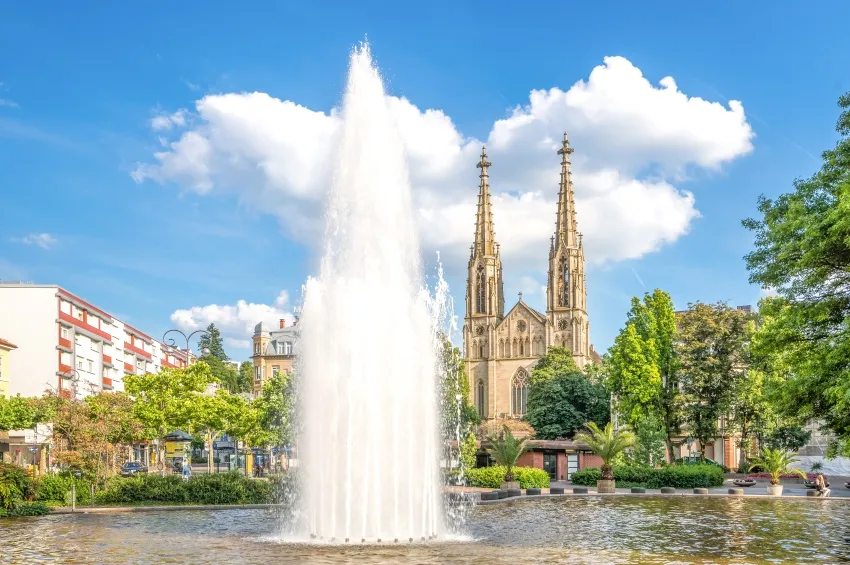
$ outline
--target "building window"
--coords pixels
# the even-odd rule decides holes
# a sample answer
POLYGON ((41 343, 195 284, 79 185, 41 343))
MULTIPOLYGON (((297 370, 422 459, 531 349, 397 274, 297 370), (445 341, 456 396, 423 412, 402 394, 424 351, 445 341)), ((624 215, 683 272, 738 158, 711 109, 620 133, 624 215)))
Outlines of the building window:
POLYGON ((83 360, 79 359, 81 360, 77 360, 77 369, 79 370, 83 370, 83 360))
POLYGON ((260 381, 261 379, 261 369, 258 365, 256 368, 255 366, 255 379, 256 381, 260 381))
POLYGON ((70 334, 68 328, 62 327, 61 330, 61 337, 64 339, 68 340, 70 334))
POLYGON ((272 376, 277 376, 280 370, 279 366, 276 366, 276 365, 272 367, 272 376))
POLYGON ((90 349, 95 352, 99 351, 98 350, 98 343, 100 342, 92 341, 90 343, 90 349))
POLYGON ((514 376, 511 385, 511 406, 513 415, 520 417, 526 415, 527 403, 528 381, 528 373, 521 367, 514 376))
POLYGON ((260 351, 260 344, 259 342, 255 342, 254 347, 254 353, 255 355, 259 355, 260 351))
POLYGON ((94 371, 93 361, 89 360, 88 363, 88 371, 89 373, 93 373, 94 371))
POLYGON ((477 386, 477 390, 476 394, 477 400, 477 405, 479 416, 483 419, 486 415, 486 403, 484 382, 483 379, 479 379, 477 386))
POLYGON ((486 293, 484 269, 483 265, 479 265, 477 270, 476 293, 476 313, 485 313, 486 301, 486 293))

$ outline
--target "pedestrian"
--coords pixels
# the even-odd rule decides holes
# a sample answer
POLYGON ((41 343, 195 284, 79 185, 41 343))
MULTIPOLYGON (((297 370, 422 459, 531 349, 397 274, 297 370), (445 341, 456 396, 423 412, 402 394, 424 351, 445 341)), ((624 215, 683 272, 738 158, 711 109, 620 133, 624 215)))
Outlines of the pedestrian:
POLYGON ((182 467, 182 479, 188 481, 191 477, 191 465, 186 463, 184 463, 182 467))
POLYGON ((828 487, 823 474, 819 473, 816 478, 815 485, 819 497, 828 497, 831 491, 828 487))

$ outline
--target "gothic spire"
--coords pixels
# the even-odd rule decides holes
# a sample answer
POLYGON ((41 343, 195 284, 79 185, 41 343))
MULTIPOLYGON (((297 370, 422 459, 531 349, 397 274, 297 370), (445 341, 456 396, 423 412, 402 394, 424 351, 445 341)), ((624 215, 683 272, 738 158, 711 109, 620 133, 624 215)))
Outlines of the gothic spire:
POLYGON ((498 246, 495 242, 494 228, 489 183, 488 167, 492 165, 487 159, 486 147, 482 147, 481 159, 476 167, 481 169, 476 219, 476 226, 474 248, 474 254, 491 255, 495 255, 498 251, 498 246))
POLYGON ((574 150, 570 145, 566 131, 563 137, 562 147, 557 153, 562 156, 559 194, 554 247, 557 248, 563 245, 574 247, 578 245, 576 216, 575 212, 574 191, 571 176, 571 167, 570 156, 574 150))

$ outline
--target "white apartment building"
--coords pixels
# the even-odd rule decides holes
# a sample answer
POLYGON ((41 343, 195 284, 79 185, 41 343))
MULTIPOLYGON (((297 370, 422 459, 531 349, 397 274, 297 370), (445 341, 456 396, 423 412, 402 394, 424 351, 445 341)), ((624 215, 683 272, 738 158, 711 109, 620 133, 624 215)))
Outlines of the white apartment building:
POLYGON ((82 397, 104 390, 124 391, 124 375, 159 371, 161 367, 184 367, 187 363, 187 352, 163 344, 59 286, 0 282, 0 334, 18 346, 15 359, 16 371, 9 385, 9 395, 40 396, 50 389, 66 396, 82 397))

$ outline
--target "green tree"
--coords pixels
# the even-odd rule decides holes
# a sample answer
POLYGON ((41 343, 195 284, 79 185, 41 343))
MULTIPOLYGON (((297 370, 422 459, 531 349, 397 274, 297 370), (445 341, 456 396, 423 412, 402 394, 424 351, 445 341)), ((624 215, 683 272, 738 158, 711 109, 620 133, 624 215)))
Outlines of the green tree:
POLYGON ((504 426, 502 432, 498 435, 494 435, 487 438, 488 445, 493 458, 497 465, 506 467, 506 473, 504 479, 505 482, 511 482, 515 479, 512 470, 520 456, 527 450, 526 442, 528 438, 516 438, 508 426, 504 426))
POLYGON ((443 441, 449 460, 455 459, 457 454, 452 447, 452 442, 460 438, 464 438, 472 426, 480 423, 480 417, 471 403, 469 398, 470 388, 465 366, 459 349, 443 336, 438 386, 440 398, 441 430, 443 441))
POLYGON ((147 437, 158 440, 157 462, 164 463, 164 438, 171 432, 181 428, 187 428, 191 422, 192 414, 192 401, 206 390, 207 385, 214 382, 209 366, 204 362, 200 361, 187 368, 178 369, 164 368, 157 373, 129 375, 125 377, 125 390, 134 398, 133 412, 143 426, 147 437))
POLYGON ((215 355, 209 354, 201 357, 200 360, 206 363, 209 367, 213 380, 218 383, 229 392, 234 393, 240 392, 239 387, 239 373, 236 367, 232 363, 224 361, 215 355))
MULTIPOLYGON (((650 293, 646 293, 642 301, 635 296, 632 300, 632 306, 627 315, 626 325, 609 351, 608 375, 609 385, 617 401, 618 410, 636 427, 641 422, 658 420, 664 428, 668 457, 673 458, 675 444, 674 439, 680 434, 683 417, 683 399, 679 383, 678 362, 674 345, 677 333, 676 316, 671 297, 659 288, 650 293)), ((652 430, 646 430, 651 436, 652 430)))
POLYGON ((755 249, 745 257, 751 282, 776 290, 778 298, 761 301, 761 309, 767 318, 760 346, 782 360, 789 370, 784 388, 783 408, 799 420, 818 419, 836 435, 840 444, 850 448, 850 350, 850 92, 839 98, 841 111, 836 128, 840 138, 835 147, 822 153, 822 168, 809 178, 796 180, 792 191, 772 200, 763 196, 759 198, 760 219, 745 219, 743 225, 755 233, 755 249))
POLYGON ((732 394, 731 405, 728 422, 731 428, 737 431, 740 435, 738 443, 740 451, 740 459, 744 461, 748 460, 754 439, 763 439, 770 429, 776 425, 777 416, 774 402, 771 395, 771 376, 756 368, 750 367, 743 378, 737 380, 732 394))
POLYGON ((295 389, 293 376, 284 372, 280 372, 270 377, 263 385, 260 396, 252 403, 257 412, 256 426, 252 430, 248 437, 249 443, 256 446, 265 445, 283 446, 293 444, 295 432, 293 422, 293 415, 295 404, 295 389))
POLYGON ((464 469, 471 469, 475 467, 478 448, 478 444, 474 433, 470 431, 465 437, 460 447, 461 458, 461 462, 464 469))
MULTIPOLYGON (((215 441, 224 433, 228 433, 236 437, 245 432, 249 425, 245 422, 251 417, 249 405, 241 396, 231 394, 223 389, 219 389, 213 394, 195 394, 190 401, 190 421, 188 426, 193 433, 199 433, 207 447, 208 452, 212 454, 215 441)), ((213 457, 207 459, 209 473, 213 471, 213 457)))
POLYGON ((536 437, 543 439, 562 439, 570 437, 590 420, 603 426, 610 418, 609 394, 603 385, 592 383, 576 366, 568 349, 553 346, 532 370, 530 387, 528 392, 526 421, 534 428, 536 437))
POLYGON ((239 367, 239 372, 237 382, 237 392, 250 393, 253 391, 254 367, 252 361, 243 361, 239 367))
POLYGON ((765 439, 765 443, 767 447, 784 451, 796 452, 806 445, 807 445, 811 438, 811 433, 799 426, 793 425, 782 425, 773 430, 765 439))
POLYGON ((605 424, 604 429, 600 429, 594 422, 587 422, 587 431, 576 433, 575 440, 586 444, 592 452, 599 456, 604 461, 601 470, 602 480, 614 480, 613 463, 624 451, 635 444, 635 435, 627 429, 615 430, 612 423, 605 424))
POLYGON ((631 451, 630 457, 631 461, 637 464, 642 465, 654 466, 665 459, 665 444, 667 435, 663 425, 655 416, 647 416, 637 421, 634 429, 635 437, 635 443, 631 451))
POLYGON ((202 335, 199 341, 199 347, 202 352, 206 349, 209 350, 209 355, 213 356, 224 362, 228 361, 229 359, 224 350, 223 345, 223 341, 220 332, 214 323, 210 323, 206 330, 206 335, 202 335))
POLYGON ((771 485, 779 485, 781 475, 792 473, 806 480, 807 476, 801 469, 789 467, 797 460, 781 449, 775 449, 765 448, 758 456, 753 458, 751 462, 750 472, 754 469, 759 468, 771 475, 771 485))
POLYGON ((679 316, 679 339, 677 343, 678 358, 681 364, 680 380, 686 403, 685 418, 692 436, 699 440, 703 458, 705 448, 719 433, 718 422, 721 417, 728 415, 733 403, 733 396, 739 382, 746 375, 746 320, 744 314, 721 303, 710 305, 697 302, 679 316))
POLYGON ((18 395, 8 398, 0 395, 0 431, 3 431, 32 428, 38 422, 37 417, 37 411, 35 399, 26 398, 18 395))

